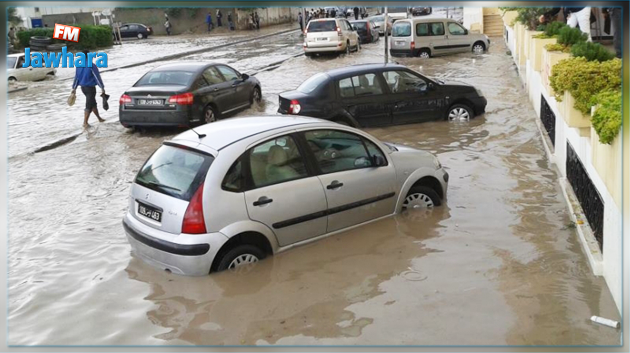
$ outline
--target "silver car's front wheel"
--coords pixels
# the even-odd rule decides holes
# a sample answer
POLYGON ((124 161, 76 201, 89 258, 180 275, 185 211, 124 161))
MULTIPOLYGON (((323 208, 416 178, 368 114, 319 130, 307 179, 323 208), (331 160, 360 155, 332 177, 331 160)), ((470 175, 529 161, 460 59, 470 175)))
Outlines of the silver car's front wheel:
POLYGON ((473 53, 478 54, 483 54, 483 53, 485 50, 485 48, 483 44, 479 43, 475 43, 472 49, 473 53))
POLYGON ((469 121, 471 117, 472 114, 469 108, 463 105, 456 105, 452 107, 451 107, 448 114, 448 120, 451 121, 469 121))
POLYGON ((403 210, 415 209, 424 208, 430 208, 441 205, 441 200, 439 196, 436 191, 429 187, 425 186, 416 186, 412 187, 404 201, 402 206, 403 210))

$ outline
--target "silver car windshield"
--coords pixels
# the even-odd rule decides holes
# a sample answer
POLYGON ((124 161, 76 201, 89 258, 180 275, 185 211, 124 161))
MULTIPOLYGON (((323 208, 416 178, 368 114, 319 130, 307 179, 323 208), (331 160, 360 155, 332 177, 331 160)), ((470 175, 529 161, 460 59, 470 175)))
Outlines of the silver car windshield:
POLYGON ((14 69, 17 59, 16 57, 8 57, 7 60, 7 68, 10 69, 14 69))
POLYGON ((207 171, 214 159, 212 156, 188 149, 167 145, 163 145, 150 157, 141 169, 136 177, 136 183, 152 190, 184 200, 189 201, 192 196, 204 179, 207 171))

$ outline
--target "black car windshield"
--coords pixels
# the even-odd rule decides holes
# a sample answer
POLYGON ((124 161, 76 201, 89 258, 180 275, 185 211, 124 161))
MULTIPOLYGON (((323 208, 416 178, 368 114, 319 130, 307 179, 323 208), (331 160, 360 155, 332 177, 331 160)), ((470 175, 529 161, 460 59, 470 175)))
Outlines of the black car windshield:
POLYGON ((321 73, 319 73, 314 75, 302 83, 297 89, 299 92, 307 94, 312 92, 316 89, 324 82, 329 78, 327 74, 321 73))
POLYGON ((337 26, 335 20, 330 20, 328 21, 313 21, 309 22, 307 30, 309 32, 327 32, 336 31, 337 26))
POLYGON ((161 193, 166 194, 188 202, 200 184, 205 178, 207 171, 214 159, 211 155, 207 155, 196 151, 168 145, 163 145, 148 159, 137 175, 135 182, 138 184, 161 193))
POLYGON ((16 57, 7 57, 7 68, 10 69, 14 69, 17 59, 16 57))
POLYGON ((194 76, 194 72, 184 71, 152 71, 144 75, 134 86, 135 87, 141 86, 160 85, 177 85, 188 86, 192 80, 194 76))

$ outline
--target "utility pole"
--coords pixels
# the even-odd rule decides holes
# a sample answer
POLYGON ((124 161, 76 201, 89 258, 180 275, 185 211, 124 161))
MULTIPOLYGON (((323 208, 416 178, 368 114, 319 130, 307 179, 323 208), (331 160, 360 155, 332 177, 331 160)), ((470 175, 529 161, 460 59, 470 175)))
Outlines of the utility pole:
MULTIPOLYGON (((302 14, 302 28, 306 29, 306 15, 305 10, 302 6, 301 10, 302 14)), ((302 32, 302 35, 304 35, 304 32, 302 32)))
POLYGON ((384 63, 387 64, 388 62, 388 8, 386 5, 384 13, 384 25, 383 23, 384 29, 384 37, 385 41, 384 46, 385 50, 384 55, 384 63))

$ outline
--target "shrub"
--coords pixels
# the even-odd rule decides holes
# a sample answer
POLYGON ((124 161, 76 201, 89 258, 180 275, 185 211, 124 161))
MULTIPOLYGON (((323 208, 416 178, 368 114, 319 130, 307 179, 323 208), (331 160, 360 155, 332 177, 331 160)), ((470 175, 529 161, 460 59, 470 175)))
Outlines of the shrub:
MULTIPOLYGON (((111 27, 107 26, 81 25, 78 25, 81 29, 80 35, 78 44, 61 40, 53 39, 51 43, 60 43, 67 44, 69 48, 82 50, 85 49, 93 49, 101 47, 107 47, 113 45, 112 31, 111 27)), ((30 46, 30 38, 33 36, 43 36, 51 38, 53 37, 54 28, 36 28, 30 30, 18 32, 17 34, 19 41, 21 47, 25 48, 30 46)))
POLYGON ((567 46, 571 46, 578 43, 583 42, 587 42, 588 38, 587 34, 583 33, 580 29, 576 28, 572 28, 568 26, 566 26, 558 30, 558 43, 567 46))
POLYGON ((610 90, 601 92, 593 97, 591 101, 591 105, 598 105, 592 117, 592 124, 599 137, 601 143, 607 144, 611 144, 618 134, 622 123, 621 90, 610 90))
POLYGON ((598 43, 588 42, 583 42, 575 44, 571 48, 571 54, 575 57, 584 57, 588 61, 598 61, 600 62, 607 61, 612 59, 616 56, 605 48, 605 47, 598 43))
POLYGON ((565 91, 569 92, 575 100, 574 108, 585 114, 589 114, 592 105, 591 98, 601 92, 609 90, 621 90, 621 60, 616 58, 605 62, 589 61, 582 57, 578 57, 562 60, 552 68, 552 73, 550 79, 550 85, 554 89, 556 100, 561 101, 565 91))
POLYGON ((545 49, 548 51, 558 51, 566 53, 570 53, 570 47, 565 46, 561 44, 556 43, 554 44, 547 44, 545 45, 545 49))
POLYGON ((561 29, 568 26, 566 24, 562 22, 555 21, 546 25, 544 29, 544 35, 549 38, 553 37, 558 36, 561 29))
POLYGON ((540 24, 539 17, 545 13, 550 10, 550 8, 536 7, 526 7, 528 8, 520 7, 516 8, 510 8, 518 12, 518 14, 515 21, 524 24, 528 30, 533 30, 537 28, 540 24))

